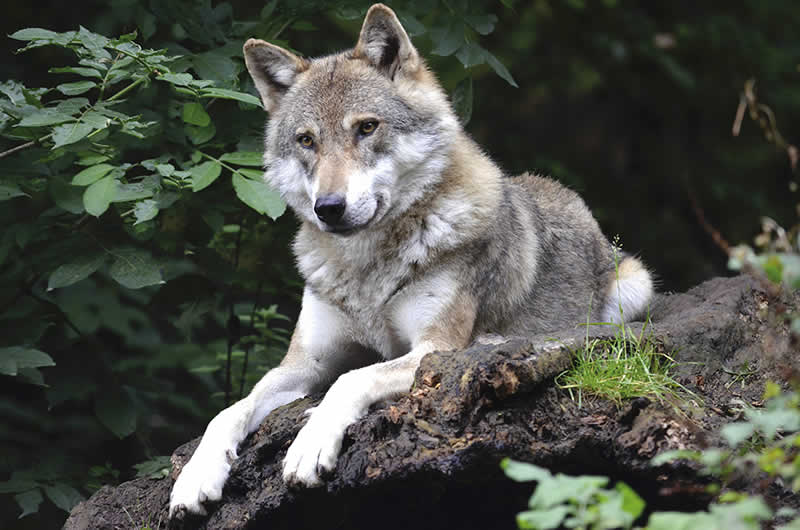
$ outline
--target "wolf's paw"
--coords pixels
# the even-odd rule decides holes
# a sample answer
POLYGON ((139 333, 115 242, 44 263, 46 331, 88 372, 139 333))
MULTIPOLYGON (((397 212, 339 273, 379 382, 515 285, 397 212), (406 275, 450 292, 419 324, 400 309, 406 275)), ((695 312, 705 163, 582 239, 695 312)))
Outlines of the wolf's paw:
POLYGON ((347 424, 344 425, 331 416, 327 416, 317 413, 317 407, 310 415, 309 421, 300 431, 289 449, 283 462, 284 467, 283 474, 284 481, 291 486, 317 487, 323 484, 321 475, 332 471, 335 467, 347 424))
POLYGON ((181 519, 188 513, 203 515, 207 513, 202 504, 207 501, 215 501, 221 499, 223 487, 229 475, 232 460, 236 458, 235 451, 230 449, 219 451, 212 447, 202 447, 202 443, 189 462, 183 468, 170 493, 170 501, 169 518, 181 519))

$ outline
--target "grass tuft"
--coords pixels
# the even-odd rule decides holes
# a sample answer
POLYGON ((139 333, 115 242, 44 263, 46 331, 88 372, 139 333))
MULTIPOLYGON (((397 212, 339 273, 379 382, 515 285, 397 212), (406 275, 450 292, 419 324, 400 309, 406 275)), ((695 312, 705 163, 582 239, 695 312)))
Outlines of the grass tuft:
POLYGON ((624 324, 597 324, 615 326, 617 330, 613 338, 589 339, 588 334, 583 348, 575 352, 572 368, 556 376, 556 384, 569 392, 571 397, 581 405, 585 394, 601 397, 619 404, 628 399, 645 396, 654 398, 660 401, 673 401, 681 398, 681 394, 688 391, 669 374, 677 362, 664 352, 660 344, 645 333, 646 325, 639 336, 634 335, 624 324))

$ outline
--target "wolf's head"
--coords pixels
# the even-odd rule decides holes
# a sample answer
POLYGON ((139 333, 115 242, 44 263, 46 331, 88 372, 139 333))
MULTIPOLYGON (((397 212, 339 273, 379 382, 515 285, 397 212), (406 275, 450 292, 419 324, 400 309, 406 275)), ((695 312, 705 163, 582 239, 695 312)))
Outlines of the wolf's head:
POLYGON ((286 50, 260 40, 249 39, 243 47, 246 64, 270 116, 265 139, 265 177, 280 193, 297 214, 327 232, 347 234, 402 214, 436 184, 445 168, 448 151, 460 129, 445 94, 425 65, 393 11, 381 3, 369 8, 356 47, 345 52, 317 59, 301 58, 286 50))

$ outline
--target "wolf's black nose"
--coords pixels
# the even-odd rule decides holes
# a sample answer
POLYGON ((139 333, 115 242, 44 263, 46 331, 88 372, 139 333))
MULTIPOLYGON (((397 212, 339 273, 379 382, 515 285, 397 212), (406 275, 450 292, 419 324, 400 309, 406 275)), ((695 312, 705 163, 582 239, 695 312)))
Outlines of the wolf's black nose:
POLYGON ((339 194, 330 194, 318 198, 315 203, 314 210, 319 219, 328 224, 333 225, 340 221, 344 213, 346 206, 346 201, 344 196, 339 194))

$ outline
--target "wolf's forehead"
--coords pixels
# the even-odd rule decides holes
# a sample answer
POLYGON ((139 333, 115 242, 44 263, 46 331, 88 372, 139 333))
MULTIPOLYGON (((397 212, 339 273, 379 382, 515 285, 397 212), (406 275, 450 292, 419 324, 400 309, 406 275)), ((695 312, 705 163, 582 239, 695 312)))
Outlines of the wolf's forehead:
POLYGON ((338 56, 314 60, 311 67, 298 81, 296 89, 292 95, 293 107, 299 114, 339 123, 346 115, 355 113, 390 112, 397 97, 390 81, 361 61, 338 56))

